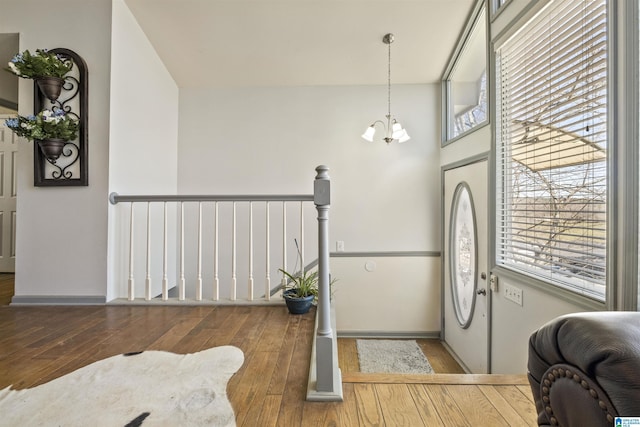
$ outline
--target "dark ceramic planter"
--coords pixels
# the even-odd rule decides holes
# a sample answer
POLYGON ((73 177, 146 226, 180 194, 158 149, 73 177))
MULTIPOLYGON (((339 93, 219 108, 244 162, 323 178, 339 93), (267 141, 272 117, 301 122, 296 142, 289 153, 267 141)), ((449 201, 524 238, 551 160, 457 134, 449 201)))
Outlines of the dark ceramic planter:
POLYGON ((40 77, 35 80, 38 86, 44 95, 52 102, 56 101, 60 95, 62 87, 64 83, 64 79, 56 77, 40 77))
POLYGON ((283 295, 288 309, 291 314, 303 314, 307 313, 310 309, 312 305, 314 299, 314 295, 299 298, 294 296, 296 291, 290 290, 285 291, 283 295))
POLYGON ((62 153, 64 147, 66 143, 66 141, 62 139, 47 139, 43 140, 37 140, 38 145, 39 145, 43 155, 53 163, 55 163, 62 153))

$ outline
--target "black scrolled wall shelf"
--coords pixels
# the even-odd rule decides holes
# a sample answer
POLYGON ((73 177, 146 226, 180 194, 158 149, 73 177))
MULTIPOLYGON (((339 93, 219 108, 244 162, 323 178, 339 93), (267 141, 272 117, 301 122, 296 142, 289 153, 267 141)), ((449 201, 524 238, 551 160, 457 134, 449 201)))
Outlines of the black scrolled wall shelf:
POLYGON ((34 115, 45 109, 56 110, 61 109, 79 120, 79 128, 77 140, 67 142, 60 157, 55 163, 47 160, 36 143, 34 143, 34 185, 40 187, 65 186, 88 186, 88 73, 87 66, 83 58, 73 51, 65 48, 57 48, 48 50, 71 61, 73 65, 71 70, 65 77, 61 93, 58 99, 53 102, 46 98, 34 80, 34 115))

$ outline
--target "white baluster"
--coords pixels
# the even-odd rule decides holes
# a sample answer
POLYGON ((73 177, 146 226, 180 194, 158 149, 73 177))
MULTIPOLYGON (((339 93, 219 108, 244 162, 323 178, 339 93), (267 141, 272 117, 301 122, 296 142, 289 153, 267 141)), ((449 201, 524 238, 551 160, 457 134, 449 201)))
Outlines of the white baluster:
POLYGON ((249 202, 249 252, 248 256, 249 260, 249 269, 248 273, 249 277, 248 282, 248 300, 252 301, 254 298, 254 291, 253 287, 254 283, 253 274, 253 202, 249 202))
POLYGON ((213 299, 217 301, 219 298, 219 287, 218 264, 218 243, 219 237, 218 230, 218 203, 217 200, 214 204, 214 267, 213 265, 214 270, 213 275, 214 275, 213 288, 213 299))
POLYGON ((179 300, 182 301, 185 299, 185 283, 184 260, 185 257, 184 250, 184 202, 180 202, 180 209, 181 213, 180 218, 180 265, 179 296, 179 300))
MULTIPOLYGON (((287 243, 286 245, 287 237, 287 226, 286 207, 286 203, 287 202, 283 201, 283 232, 282 240, 283 244, 282 249, 282 270, 287 271, 287 243)), ((281 283, 283 291, 287 283, 286 277, 283 273, 281 283)))
POLYGON ((202 202, 198 202, 198 244, 197 267, 197 272, 196 295, 196 300, 202 300, 202 202))
POLYGON ((145 294, 145 298, 148 302, 151 298, 151 232, 150 209, 150 204, 151 203, 147 202, 147 227, 146 266, 145 294))
POLYGON ((237 283, 236 274, 236 202, 233 202, 232 223, 232 269, 231 276, 232 274, 231 281, 231 300, 234 301, 236 300, 236 281, 237 283))
POLYGON ((167 203, 165 200, 164 204, 163 227, 163 269, 162 292, 162 300, 167 302, 168 298, 168 230, 167 207, 167 203))
POLYGON ((129 244, 130 248, 129 267, 128 292, 128 299, 131 301, 135 299, 135 294, 134 267, 134 204, 132 201, 130 204, 130 240, 129 244))
POLYGON ((266 205, 266 237, 265 235, 266 242, 266 246, 265 250, 266 256, 266 266, 265 289, 265 298, 268 302, 270 299, 271 286, 270 281, 270 204, 267 200, 266 205))
POLYGON ((301 267, 300 268, 303 275, 305 271, 304 254, 304 202, 301 201, 300 204, 300 248, 299 246, 301 267))

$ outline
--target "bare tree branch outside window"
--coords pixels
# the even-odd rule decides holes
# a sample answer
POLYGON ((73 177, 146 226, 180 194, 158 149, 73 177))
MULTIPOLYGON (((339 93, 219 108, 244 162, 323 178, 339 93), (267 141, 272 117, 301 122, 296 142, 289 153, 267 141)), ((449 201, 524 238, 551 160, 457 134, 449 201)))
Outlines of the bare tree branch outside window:
POLYGON ((606 2, 601 0, 587 4, 574 0, 571 4, 556 2, 559 15, 543 18, 536 22, 523 45, 520 41, 517 50, 503 49, 499 58, 498 116, 499 159, 502 163, 502 199, 499 204, 498 262, 580 292, 603 298, 606 284, 607 228, 607 102, 606 2), (570 9, 577 29, 575 35, 555 29, 554 25, 566 25, 567 17, 560 15, 570 9), (549 34, 534 36, 542 33, 541 27, 549 34), (527 43, 537 46, 535 51, 527 43))

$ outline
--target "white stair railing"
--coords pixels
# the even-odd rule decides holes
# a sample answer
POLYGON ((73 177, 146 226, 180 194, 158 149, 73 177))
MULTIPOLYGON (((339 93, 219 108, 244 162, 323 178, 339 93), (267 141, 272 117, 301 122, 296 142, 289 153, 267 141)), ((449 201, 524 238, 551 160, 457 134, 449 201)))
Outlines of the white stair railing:
MULTIPOLYGON (((120 195, 114 192, 109 197, 111 204, 129 203, 128 217, 126 208, 118 209, 115 216, 115 234, 121 237, 121 241, 115 241, 114 258, 118 259, 126 253, 126 270, 119 275, 117 266, 113 275, 128 284, 120 296, 131 301, 168 300, 186 301, 188 296, 194 301, 220 301, 223 291, 230 302, 238 303, 239 258, 246 258, 247 289, 243 301, 252 302, 257 300, 270 301, 272 293, 271 280, 273 266, 278 265, 287 270, 287 257, 298 257, 304 270, 306 230, 305 213, 309 208, 317 210, 318 307, 307 396, 307 400, 333 401, 342 400, 341 374, 338 366, 335 318, 330 298, 329 233, 330 181, 327 166, 317 166, 313 195, 120 195), (272 264, 273 232, 278 222, 271 223, 271 202, 281 202, 281 259, 272 264), (264 207, 264 251, 256 251, 254 213, 258 205, 264 207), (262 298, 256 298, 255 289, 254 264, 258 254, 264 257, 265 273, 262 298), (247 246, 241 246, 238 238, 239 204, 246 205, 247 246), (296 222, 287 217, 288 207, 299 204, 298 236, 290 236, 287 231, 296 222), (229 236, 223 236, 221 207, 230 207, 229 236), (223 286, 224 269, 220 267, 221 253, 229 258, 228 287, 223 286), (156 205, 162 208, 162 222, 154 226, 154 209, 156 205), (144 276, 144 290, 136 289, 136 276, 144 276), (211 274, 210 295, 205 296, 207 271, 211 274), (187 217, 188 208, 195 204, 195 218, 187 217), (191 226, 197 230, 195 240, 186 230, 191 226), (301 243, 294 248, 286 244, 296 238, 301 243), (142 216, 136 205, 142 205, 146 208, 142 216), (156 250, 155 242, 162 242, 161 252, 156 250), (145 221, 144 228, 135 225, 139 220, 145 221), (144 265, 144 271, 138 273, 136 265, 144 265), (205 249, 206 241, 211 244, 209 254, 205 249), (154 291, 154 283, 162 283, 158 290, 154 291), (153 280, 157 269, 160 281, 153 280), (177 287, 177 298, 170 293, 177 287), (129 234, 117 232, 127 228, 129 234), (212 211, 208 217, 205 213, 205 209, 212 211), (172 276, 176 284, 171 288, 172 276), (137 262, 137 258, 143 258, 143 263, 137 262)), ((283 287, 286 283, 284 276, 278 287, 283 287)))
MULTIPOLYGON (((305 257, 316 258, 312 236, 310 247, 306 241, 314 225, 304 218, 314 212, 314 194, 292 195, 122 195, 111 193, 110 202, 118 207, 115 216, 116 228, 122 228, 112 253, 127 255, 127 265, 119 264, 114 267, 115 298, 125 298, 130 301, 234 301, 249 302, 270 301, 274 293, 272 276, 282 276, 278 269, 285 269, 301 258, 303 268, 305 257), (126 273, 126 290, 119 285, 117 276, 126 273), (257 276, 256 272, 263 269, 259 265, 264 265, 264 275, 257 276), (300 245, 288 244, 296 240, 300 245), (274 219, 279 214, 281 221, 274 219)), ((284 278, 274 283, 277 289, 286 283, 284 278)))
POLYGON ((117 214, 118 221, 128 223, 125 240, 116 245, 127 255, 128 263, 126 267, 127 286, 126 295, 117 295, 130 301, 150 300, 158 296, 164 301, 175 300, 170 294, 177 290, 177 301, 193 300, 198 301, 207 300, 218 301, 222 298, 234 301, 240 298, 246 301, 271 300, 271 276, 278 275, 278 268, 286 269, 288 260, 298 256, 297 249, 286 242, 296 240, 301 241, 300 250, 304 254, 305 215, 310 215, 313 210, 313 195, 195 195, 181 196, 159 195, 120 195, 113 193, 110 197, 111 203, 124 205, 117 214), (281 202, 282 225, 280 230, 272 221, 273 210, 270 202, 281 202), (257 232, 254 213, 258 210, 264 210, 264 228, 257 232), (256 276, 256 259, 263 259, 264 277, 259 280, 256 276), (286 215, 299 204, 300 217, 286 215), (238 286, 240 276, 246 277, 247 288, 238 286), (224 219, 229 228, 226 233, 221 232, 221 223, 224 219), (279 252, 272 250, 281 244, 282 250, 278 260, 273 258, 279 252), (292 235, 286 230, 295 230, 299 224, 298 234, 292 235), (161 213, 157 215, 153 205, 161 206, 161 213), (225 218, 220 214, 223 208, 229 217, 225 218), (274 241, 273 235, 279 235, 280 242, 274 241), (221 264, 223 256, 229 264, 221 264), (161 251, 153 250, 161 245, 161 251), (206 284, 210 276, 209 289, 206 284))

